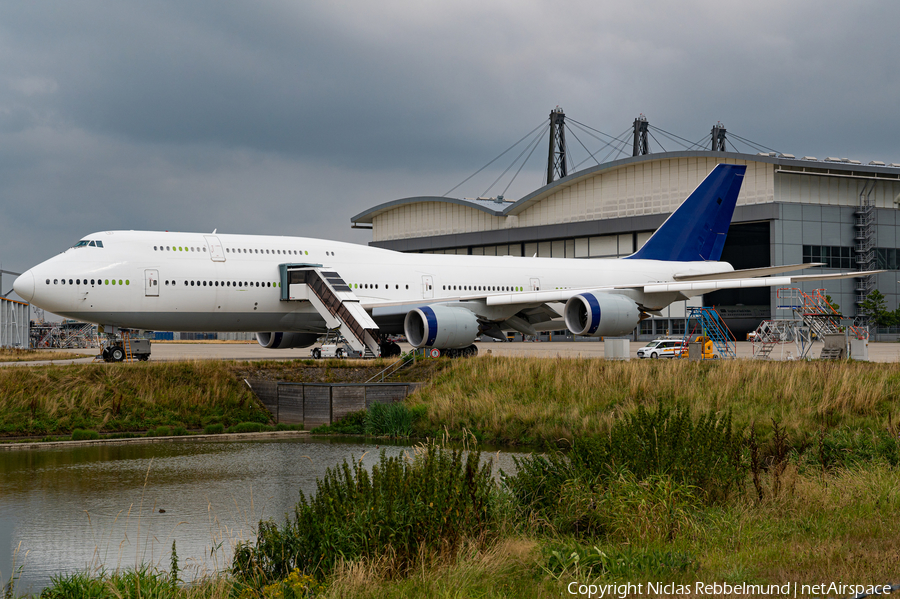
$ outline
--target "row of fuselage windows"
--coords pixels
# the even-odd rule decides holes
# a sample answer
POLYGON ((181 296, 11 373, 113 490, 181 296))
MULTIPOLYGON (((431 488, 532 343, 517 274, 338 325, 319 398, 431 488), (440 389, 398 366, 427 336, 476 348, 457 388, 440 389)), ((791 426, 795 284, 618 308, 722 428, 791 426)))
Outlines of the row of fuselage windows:
MULTIPOLYGON (((200 287, 204 286, 211 287, 234 287, 238 288, 243 287, 247 288, 252 287, 263 287, 276 288, 280 286, 279 282, 274 282, 223 281, 196 281, 193 280, 189 281, 183 281, 183 287, 193 286, 200 287)), ((178 282, 174 280, 164 280, 164 286, 177 286, 178 282)))
MULTIPOLYGON (((258 254, 281 255, 308 255, 309 251, 300 250, 244 248, 225 248, 225 253, 240 254, 258 254)), ((205 246, 163 246, 153 246, 154 251, 197 252, 201 252, 205 253, 207 250, 205 246)), ((331 251, 325 251, 326 256, 333 256, 336 254, 331 251)))
MULTIPOLYGON (((126 279, 124 281, 121 279, 82 279, 53 279, 52 284, 56 285, 60 284, 64 285, 68 284, 69 285, 96 285, 130 285, 130 280, 126 279)), ((51 285, 51 279, 46 279, 46 284, 51 285)))
POLYGON ((444 285, 443 288, 446 291, 485 291, 489 292, 494 291, 524 291, 522 287, 514 286, 489 286, 467 285, 444 285))
MULTIPOLYGON (((268 282, 212 281, 184 281, 184 286, 235 287, 280 287, 279 283, 268 282)), ((130 279, 79 279, 46 279, 46 284, 60 285, 130 285, 130 279)), ((176 286, 177 282, 173 280, 165 280, 165 286, 176 286)))
MULTIPOLYGON (((362 284, 352 283, 348 286, 354 289, 379 289, 379 284, 362 284)), ((390 285, 385 283, 383 287, 386 291, 390 289, 390 285)), ((399 291, 399 285, 395 283, 395 289, 399 291)), ((409 290, 409 284, 405 285, 405 289, 409 290)))
MULTIPOLYGON (((234 287, 280 287, 279 282, 217 281, 191 281, 183 281, 183 286, 234 287)), ((53 279, 52 284, 87 285, 130 285, 130 280, 114 279, 82 279, 53 279)), ((499 286, 445 285, 442 287, 446 291, 523 291, 522 287, 499 286)), ((379 284, 352 284, 352 288, 373 289, 379 289, 379 284)), ((164 280, 164 286, 176 286, 179 284, 174 280, 164 280)), ((388 290, 391 285, 385 284, 383 289, 388 290)), ((50 285, 52 279, 46 279, 46 284, 50 285)), ((399 289, 399 285, 395 284, 395 289, 399 289)), ((405 285, 405 289, 409 289, 409 285, 405 285)))

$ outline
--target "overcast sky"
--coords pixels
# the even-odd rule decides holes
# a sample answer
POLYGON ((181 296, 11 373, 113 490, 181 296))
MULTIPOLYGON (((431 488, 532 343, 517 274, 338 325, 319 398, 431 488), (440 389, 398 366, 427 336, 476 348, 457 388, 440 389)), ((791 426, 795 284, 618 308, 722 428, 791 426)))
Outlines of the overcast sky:
MULTIPOLYGON (((3 269, 21 271, 57 253, 91 232, 110 229, 188 230, 327 237, 366 244, 372 234, 350 228, 349 217, 379 203, 407 196, 443 194, 545 120, 557 104, 569 117, 614 136, 626 130, 638 114, 646 114, 651 124, 690 140, 701 140, 718 120, 732 132, 785 153, 900 162, 898 1, 694 1, 566 2, 459 0, 449 2, 236 0, 54 1, 0 2, 0 259, 3 269)), ((516 199, 540 186, 547 142, 543 137, 534 156, 506 193, 516 199)), ((454 192, 457 197, 482 195, 519 150, 454 192)), ((593 153, 601 144, 575 131, 593 153)), ((489 193, 502 193, 511 173, 489 193)), ((660 137, 667 150, 682 149, 660 137)))

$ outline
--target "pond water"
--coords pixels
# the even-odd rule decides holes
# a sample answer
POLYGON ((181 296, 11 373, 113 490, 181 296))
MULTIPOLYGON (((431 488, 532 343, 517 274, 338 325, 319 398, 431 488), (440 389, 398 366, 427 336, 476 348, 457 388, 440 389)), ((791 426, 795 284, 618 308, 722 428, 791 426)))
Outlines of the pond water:
MULTIPOLYGON (((412 446, 365 444, 353 439, 298 439, 243 442, 186 441, 7 451, 0 453, 0 583, 16 576, 16 593, 40 592, 53 576, 93 568, 111 570, 145 564, 168 569, 173 541, 186 579, 229 567, 234 546, 240 541, 253 540, 259 519, 282 521, 299 499, 299 489, 308 495, 315 493, 315 480, 323 476, 326 469, 353 457, 369 467, 376 462, 382 449, 390 456, 413 452, 412 446)), ((483 452, 483 459, 493 459, 495 469, 515 470, 511 452, 483 452)))

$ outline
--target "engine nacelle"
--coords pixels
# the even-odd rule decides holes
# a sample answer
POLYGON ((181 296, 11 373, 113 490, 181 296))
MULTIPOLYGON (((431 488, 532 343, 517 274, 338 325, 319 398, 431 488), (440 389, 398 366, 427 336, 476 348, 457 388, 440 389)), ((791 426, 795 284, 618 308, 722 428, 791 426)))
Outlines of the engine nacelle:
POLYGON ((264 348, 273 349, 287 349, 308 347, 315 344, 320 335, 315 333, 281 332, 258 332, 256 335, 258 343, 264 348))
POLYGON ((467 309, 439 306, 425 306, 409 311, 404 319, 404 332, 409 343, 414 347, 435 347, 441 349, 457 349, 471 346, 479 332, 479 327, 476 315, 467 309))
POLYGON ((622 295, 605 293, 584 293, 571 297, 566 303, 564 312, 566 326, 574 335, 589 336, 618 336, 627 334, 633 330, 640 320, 640 311, 636 303, 629 298, 622 295))

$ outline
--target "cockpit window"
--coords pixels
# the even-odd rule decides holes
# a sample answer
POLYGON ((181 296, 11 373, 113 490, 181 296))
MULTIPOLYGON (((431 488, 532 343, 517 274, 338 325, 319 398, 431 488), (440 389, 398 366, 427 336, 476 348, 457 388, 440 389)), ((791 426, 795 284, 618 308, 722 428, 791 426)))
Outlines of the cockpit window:
POLYGON ((102 249, 103 245, 102 241, 85 240, 81 240, 75 244, 72 248, 91 247, 98 247, 102 249))

